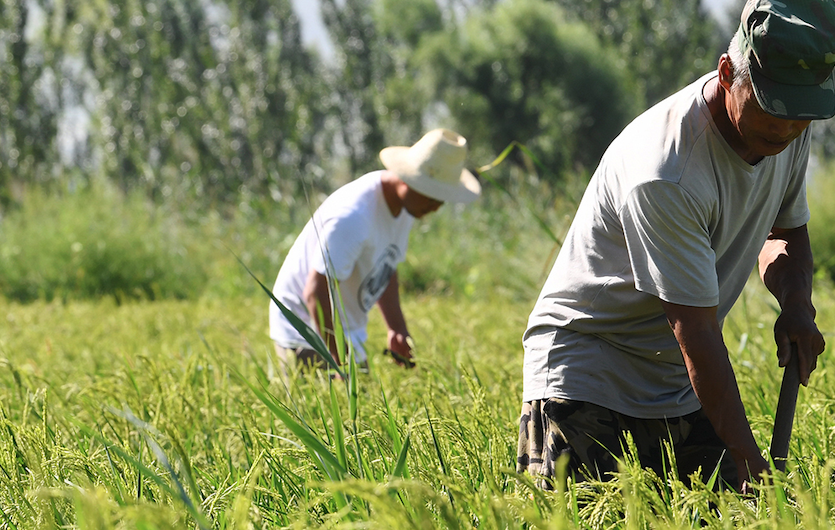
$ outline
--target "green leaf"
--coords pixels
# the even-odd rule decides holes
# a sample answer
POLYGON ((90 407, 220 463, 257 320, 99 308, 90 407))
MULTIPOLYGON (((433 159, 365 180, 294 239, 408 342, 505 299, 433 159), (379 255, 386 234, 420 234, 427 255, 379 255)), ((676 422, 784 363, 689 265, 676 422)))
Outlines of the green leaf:
POLYGON ((392 476, 405 479, 408 472, 406 465, 407 458, 410 447, 410 432, 406 436, 394 467, 391 471, 392 476))
MULTIPOLYGON (((88 436, 95 439, 110 451, 114 452, 131 465, 143 476, 156 484, 171 497, 179 499, 184 505, 201 530, 208 530, 212 526, 186 493, 183 488, 181 483, 175 478, 176 476, 167 459, 158 446, 159 452, 157 456, 162 455, 164 460, 163 464, 169 472, 178 487, 177 491, 171 488, 167 481, 155 472, 143 464, 119 446, 113 443, 90 428, 73 418, 69 420, 88 436)), ((152 446, 152 450, 157 452, 152 446)))
POLYGON ((349 475, 347 469, 341 465, 338 458, 329 451, 324 443, 307 427, 296 421, 286 409, 269 394, 244 380, 249 387, 256 395, 283 424, 298 438, 317 464, 321 471, 331 480, 338 481, 349 475))
MULTIPOLYGON (((311 347, 322 357, 324 361, 344 379, 345 375, 334 360, 320 335, 297 316, 276 298, 270 289, 263 284, 238 256, 227 247, 229 251, 277 306, 283 315, 300 334, 311 347)), ((335 316, 334 321, 339 320, 335 316)))
POLYGON ((345 443, 344 428, 337 398, 332 380, 329 386, 331 403, 331 415, 333 423, 334 443, 336 449, 338 461, 343 468, 347 469, 347 453, 345 443))

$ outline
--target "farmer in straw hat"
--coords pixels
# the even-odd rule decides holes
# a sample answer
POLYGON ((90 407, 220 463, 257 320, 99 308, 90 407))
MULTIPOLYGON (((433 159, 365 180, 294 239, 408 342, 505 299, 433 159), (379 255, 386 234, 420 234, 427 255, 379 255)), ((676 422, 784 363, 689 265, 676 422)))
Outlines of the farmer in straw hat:
MULTIPOLYGON (((427 133, 412 147, 387 147, 379 154, 385 169, 371 172, 340 188, 326 199, 306 225, 290 250, 278 274, 273 290, 275 297, 321 335, 334 358, 338 360, 333 321, 335 307, 340 308, 339 314, 345 338, 353 349, 357 363, 364 363, 367 358, 365 347, 368 314, 374 303, 378 305, 388 329, 388 347, 399 364, 411 365, 411 339, 400 305, 396 266, 405 259, 409 233, 414 221, 437 210, 445 202, 469 203, 480 195, 480 184, 464 166, 467 150, 466 138, 450 130, 436 129, 427 133), (339 297, 330 287, 337 281, 339 297)), ((271 302, 269 311, 271 336, 282 360, 321 365, 320 357, 283 315, 276 304, 271 302)))
POLYGON ((748 422, 722 333, 722 322, 740 294, 757 260, 761 277, 782 308, 774 326, 779 366, 786 366, 795 345, 801 382, 806 385, 824 345, 811 300, 813 264, 806 224, 809 218, 804 181, 810 151, 810 121, 835 115, 835 4, 830 0, 749 0, 728 51, 718 59, 718 68, 637 117, 609 146, 590 182, 554 266, 531 313, 524 339, 524 378, 517 469, 547 479, 554 479, 558 456, 566 455, 570 473, 578 477, 610 478, 625 445, 624 431, 630 431, 641 463, 661 474, 666 467, 663 441, 671 442, 681 479, 701 469, 703 481, 720 463, 722 479, 740 490, 769 469, 748 422))

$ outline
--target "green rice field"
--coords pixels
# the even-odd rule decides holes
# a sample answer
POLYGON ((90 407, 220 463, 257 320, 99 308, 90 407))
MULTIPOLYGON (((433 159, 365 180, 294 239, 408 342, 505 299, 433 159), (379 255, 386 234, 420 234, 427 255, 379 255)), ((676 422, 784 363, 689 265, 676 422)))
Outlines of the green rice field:
MULTIPOLYGON (((489 194, 469 209, 445 208, 414 227, 407 261, 400 270, 404 310, 417 345, 418 368, 406 371, 381 354, 386 332, 377 310, 371 312, 369 372, 337 382, 322 372, 282 374, 267 334, 267 296, 234 257, 238 254, 268 286, 305 215, 271 224, 249 218, 203 222, 199 232, 156 213, 152 223, 137 205, 62 199, 61 208, 44 199, 6 219, 0 249, 9 278, 55 278, 56 292, 23 302, 0 297, 0 529, 254 529, 283 528, 374 529, 483 529, 830 528, 834 523, 835 399, 830 345, 824 353, 808 388, 801 388, 787 471, 746 497, 727 491, 717 493, 697 480, 689 489, 675 476, 657 477, 626 458, 620 474, 610 482, 573 484, 553 493, 537 490, 530 476, 515 474, 522 359, 521 336, 529 312, 559 243, 535 226, 544 222, 559 236, 567 227, 573 202, 533 192, 523 203, 489 194), (111 248, 123 235, 118 223, 89 240, 84 214, 100 226, 110 211, 144 229, 122 253, 145 247, 145 255, 125 260, 138 264, 153 246, 144 238, 158 229, 170 235, 167 245, 184 251, 146 262, 184 274, 195 269, 203 293, 179 298, 167 275, 151 289, 158 297, 78 294, 70 280, 109 266, 78 253, 69 271, 43 258, 36 275, 14 256, 29 241, 27 260, 77 243, 85 249, 111 248), (42 231, 24 221, 37 218, 62 230, 42 231)), ((748 414, 761 449, 768 449, 781 376, 773 343, 774 301, 754 276, 723 328, 748 414)), ((835 325, 835 293, 825 267, 817 274, 815 299, 819 324, 830 343, 835 325)), ((813 234, 831 224, 824 194, 813 195, 813 234)), ((826 237, 813 239, 825 264, 826 237)))
MULTIPOLYGON (((474 304, 465 299, 441 296, 406 297, 404 303, 418 347, 419 367, 408 372, 381 355, 371 355, 370 374, 358 374, 355 385, 329 380, 323 373, 280 375, 266 331, 266 298, 256 294, 246 297, 197 301, 134 302, 120 305, 108 300, 0 305, 4 331, 0 337, 0 528, 659 528, 710 527, 825 528, 832 524, 833 386, 830 363, 822 362, 809 387, 801 390, 788 473, 748 499, 728 492, 717 494, 698 484, 688 490, 674 477, 654 477, 627 461, 619 478, 604 484, 569 485, 568 491, 546 493, 533 488, 530 478, 513 472, 521 390, 521 334, 530 303, 490 296, 474 304)), ((769 336, 774 313, 764 289, 753 282, 725 327, 747 410, 761 447, 768 447, 780 377, 769 336)), ((818 301, 822 327, 832 329, 835 303, 818 301)), ((384 327, 374 312, 370 341, 383 345, 384 327)))

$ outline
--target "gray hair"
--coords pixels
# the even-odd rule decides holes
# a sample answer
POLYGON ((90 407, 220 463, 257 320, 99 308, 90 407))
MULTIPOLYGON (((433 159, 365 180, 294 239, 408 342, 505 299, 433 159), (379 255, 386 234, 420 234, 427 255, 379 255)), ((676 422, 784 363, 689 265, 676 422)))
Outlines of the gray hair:
POLYGON ((739 44, 739 35, 734 35, 730 42, 728 49, 728 53, 734 73, 733 78, 732 88, 738 89, 750 84, 751 80, 750 75, 750 63, 748 57, 743 54, 739 44))

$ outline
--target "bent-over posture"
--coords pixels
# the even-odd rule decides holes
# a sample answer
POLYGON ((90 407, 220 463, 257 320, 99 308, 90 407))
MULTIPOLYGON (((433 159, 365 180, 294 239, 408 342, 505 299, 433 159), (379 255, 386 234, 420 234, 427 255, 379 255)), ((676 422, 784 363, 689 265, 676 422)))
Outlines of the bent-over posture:
POLYGON ((624 129, 605 152, 589 184, 553 268, 532 311, 524 337, 524 380, 517 469, 543 477, 542 486, 549 488, 556 460, 564 453, 575 476, 607 479, 617 468, 616 458, 623 455, 624 431, 631 432, 642 464, 662 473, 664 466, 663 440, 671 440, 681 479, 701 468, 705 479, 720 463, 722 478, 737 489, 769 469, 749 426, 722 332, 722 323, 758 261, 760 276, 783 310, 773 326, 780 367, 787 364, 793 343, 797 348, 801 381, 806 385, 824 345, 812 303, 812 258, 806 225, 809 218, 804 181, 810 151, 809 121, 835 115, 835 86, 832 75, 835 52, 835 3, 828 0, 750 0, 743 10, 739 29, 716 69, 643 113, 624 129))

